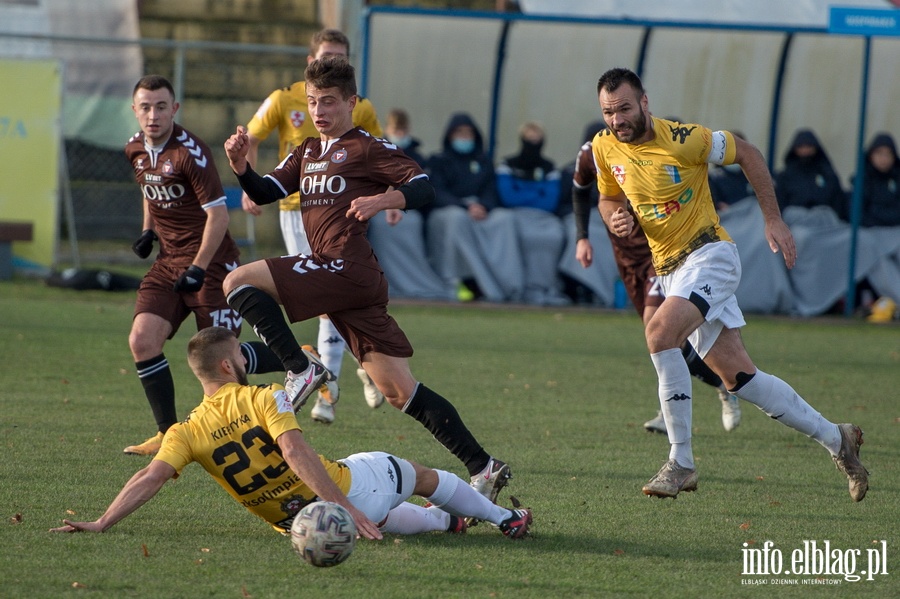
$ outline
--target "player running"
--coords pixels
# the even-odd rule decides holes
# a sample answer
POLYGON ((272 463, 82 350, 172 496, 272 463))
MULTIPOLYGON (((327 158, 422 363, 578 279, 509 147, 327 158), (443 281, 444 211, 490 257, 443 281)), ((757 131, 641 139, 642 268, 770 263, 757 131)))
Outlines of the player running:
POLYGON ((743 345, 740 329, 746 325, 734 294, 741 279, 741 265, 735 244, 721 226, 709 191, 708 164, 739 164, 755 191, 765 222, 765 235, 773 252, 782 252, 787 268, 793 268, 797 255, 791 231, 781 218, 770 173, 758 148, 726 131, 714 131, 697 124, 684 124, 652 117, 641 79, 628 69, 616 68, 603 73, 597 86, 599 105, 608 128, 593 139, 592 150, 598 171, 599 209, 607 228, 620 237, 627 237, 639 223, 648 238, 658 279, 665 299, 645 328, 646 341, 659 378, 659 398, 671 446, 668 460, 641 490, 648 495, 673 498, 681 491, 696 491, 698 478, 691 445, 692 403, 691 376, 680 349, 686 338, 732 393, 753 404, 778 421, 815 439, 829 451, 838 469, 848 477, 851 499, 861 502, 868 490, 868 474, 858 458, 864 432, 856 425, 830 423, 784 381, 757 368, 743 345))
MULTIPOLYGON (((138 291, 129 344, 140 380, 156 421, 158 432, 144 442, 124 449, 127 454, 154 455, 159 449, 164 433, 177 419, 174 382, 163 348, 165 341, 173 337, 184 320, 193 312, 198 329, 218 325, 240 332, 241 318, 225 301, 222 284, 227 273, 238 266, 239 251, 228 231, 229 218, 223 188, 209 149, 201 139, 173 121, 179 108, 171 83, 160 75, 148 75, 139 80, 134 89, 132 107, 141 129, 126 145, 125 153, 132 166, 143 197, 143 231, 132 250, 142 259, 150 256, 155 241, 159 241, 159 252, 138 291)), ((242 344, 251 373, 280 371, 280 361, 262 342, 242 344)))
POLYGON ((310 63, 305 74, 309 112, 321 137, 307 139, 263 179, 247 164, 248 138, 242 126, 225 143, 225 151, 243 189, 256 203, 268 204, 299 190, 302 200, 302 217, 313 253, 274 258, 245 265, 230 273, 224 285, 229 303, 252 325, 254 330, 281 359, 288 374, 284 385, 297 410, 328 377, 327 370, 299 346, 282 314, 281 305, 292 323, 327 313, 360 364, 393 406, 416 419, 467 467, 474 487, 493 501, 510 476, 508 465, 491 457, 474 438, 449 400, 414 379, 407 362, 414 349, 388 310, 388 284, 366 237, 367 221, 384 209, 418 208, 432 200, 434 192, 423 169, 396 146, 353 126, 352 113, 357 98, 354 68, 342 57, 327 57, 310 63))
MULTIPOLYGON (((619 237, 606 228, 620 276, 630 300, 645 326, 656 312, 664 299, 658 284, 647 239, 641 227, 637 224, 627 237, 619 237)), ((586 132, 587 141, 581 146, 576 159, 573 181, 572 198, 576 229, 576 259, 585 269, 593 263, 593 249, 588 236, 588 230, 592 196, 596 196, 597 169, 591 151, 591 141, 600 128, 586 132)), ((727 431, 732 431, 740 424, 741 412, 738 398, 727 391, 720 377, 710 370, 689 344, 685 342, 681 350, 693 376, 716 389, 721 403, 723 428, 727 431)), ((651 432, 667 434, 666 424, 661 410, 656 417, 644 423, 644 428, 651 432)))

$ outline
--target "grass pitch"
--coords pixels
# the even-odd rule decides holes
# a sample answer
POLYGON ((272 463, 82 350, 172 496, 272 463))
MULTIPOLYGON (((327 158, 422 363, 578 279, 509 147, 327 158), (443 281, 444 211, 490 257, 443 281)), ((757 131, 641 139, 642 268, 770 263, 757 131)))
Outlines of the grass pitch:
MULTIPOLYGON (((148 460, 122 454, 122 448, 149 436, 155 429, 126 345, 134 301, 130 293, 78 292, 47 288, 34 281, 0 282, 2 388, 0 498, 3 511, 0 596, 14 598, 99 597, 369 598, 470 597, 760 597, 775 590, 780 596, 899 597, 900 447, 900 328, 839 319, 808 321, 750 316, 744 339, 759 368, 784 378, 831 421, 858 423, 867 433, 861 456, 871 473, 869 496, 858 505, 849 499, 846 482, 823 448, 744 403, 742 425, 730 434, 723 430, 715 391, 694 383, 694 448, 700 475, 699 490, 672 501, 644 498, 639 489, 667 458, 667 439, 645 432, 640 424, 657 413, 656 382, 637 317, 631 312, 521 309, 493 306, 396 306, 391 310, 417 349, 411 363, 415 376, 450 399, 486 450, 509 462, 515 475, 500 501, 509 504, 511 495, 535 512, 532 537, 513 543, 485 523, 460 536, 435 534, 360 542, 348 562, 331 569, 312 569, 291 552, 289 541, 246 512, 194 465, 140 510, 104 534, 53 535, 46 531, 65 518, 96 519, 123 485, 148 460), (802 550, 825 550, 832 574, 817 574, 802 550), (783 573, 806 564, 809 576, 783 573)), ((299 416, 309 442, 319 451, 335 459, 360 450, 383 450, 466 476, 462 466, 416 422, 391 407, 367 408, 351 357, 346 356, 337 421, 329 427, 311 422, 306 411, 299 416)), ((186 342, 195 329, 190 320, 164 349, 173 369, 181 415, 198 402, 202 391, 184 361, 186 342)), ((294 325, 302 341, 315 341, 315 322, 294 325)))

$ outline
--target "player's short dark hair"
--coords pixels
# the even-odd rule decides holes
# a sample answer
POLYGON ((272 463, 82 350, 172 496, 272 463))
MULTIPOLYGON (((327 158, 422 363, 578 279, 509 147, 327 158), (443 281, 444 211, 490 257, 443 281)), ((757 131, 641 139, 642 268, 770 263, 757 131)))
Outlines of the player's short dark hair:
POLYGON ((227 357, 228 350, 225 343, 232 339, 236 339, 236 334, 231 330, 221 327, 214 326, 199 330, 189 341, 187 351, 189 364, 191 368, 198 377, 204 376, 209 377, 218 373, 217 369, 220 360, 227 357))
POLYGON ((332 43, 342 45, 346 47, 348 56, 350 51, 350 44, 349 39, 342 31, 335 29, 324 29, 314 33, 310 41, 309 55, 314 57, 318 52, 320 46, 324 43, 332 43))
POLYGON ((304 76, 306 83, 318 89, 338 88, 345 100, 357 94, 355 70, 343 56, 327 56, 312 62, 307 66, 304 76))
POLYGON ((171 94, 174 99, 175 95, 174 89, 171 83, 163 76, 153 74, 155 75, 147 75, 143 77, 138 81, 133 90, 133 97, 139 89, 145 89, 151 91, 162 89, 167 89, 171 94))
POLYGON ((598 94, 605 89, 608 92, 613 92, 620 87, 623 83, 631 86, 637 93, 640 99, 645 93, 641 80, 634 72, 626 68, 612 68, 604 73, 598 81, 597 90, 598 94))

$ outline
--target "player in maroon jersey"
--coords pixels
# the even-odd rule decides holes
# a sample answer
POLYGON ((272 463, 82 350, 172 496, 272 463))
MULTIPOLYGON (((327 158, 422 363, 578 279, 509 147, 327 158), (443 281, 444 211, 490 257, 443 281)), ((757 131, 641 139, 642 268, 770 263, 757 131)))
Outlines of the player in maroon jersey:
POLYGON ((283 316, 281 304, 292 323, 327 313, 360 363, 391 404, 421 423, 468 468, 474 487, 494 501, 509 477, 509 466, 491 457, 479 444, 449 401, 416 380, 407 363, 414 349, 387 310, 389 286, 366 237, 367 221, 384 209, 415 209, 432 200, 434 192, 423 170, 393 144, 353 127, 351 114, 357 98, 354 68, 342 57, 328 57, 311 62, 305 74, 309 112, 321 137, 305 139, 274 171, 262 178, 247 163, 248 136, 242 126, 225 143, 225 151, 243 189, 258 204, 270 203, 298 191, 301 195, 303 221, 313 254, 273 258, 244 265, 228 275, 224 286, 229 304, 240 313, 283 362, 287 375, 285 386, 297 410, 327 378, 327 371, 300 348, 283 316))
MULTIPOLYGON (((664 297, 659 288, 648 241, 640 226, 636 226, 627 237, 619 237, 606 229, 620 276, 629 297, 643 323, 647 323, 662 303, 664 297)), ((591 207, 597 207, 597 173, 591 149, 591 141, 597 132, 606 126, 602 122, 589 125, 585 133, 586 141, 581 147, 576 159, 573 181, 572 198, 577 240, 576 259, 586 269, 593 262, 593 249, 587 234, 591 207)), ((702 360, 687 341, 681 349, 692 375, 701 381, 715 388, 722 405, 722 422, 725 429, 730 432, 739 425, 741 418, 739 399, 727 391, 721 379, 702 360)), ((668 433, 661 410, 656 417, 644 423, 645 429, 651 432, 668 433)))
MULTIPOLYGON (((226 302, 221 286, 226 274, 238 266, 239 250, 228 232, 229 219, 223 188, 209 149, 203 141, 173 121, 179 107, 171 83, 161 76, 151 75, 142 78, 134 87, 132 108, 142 129, 126 143, 125 151, 143 195, 143 231, 132 250, 142 259, 152 254, 154 240, 159 242, 159 253, 139 287, 129 342, 139 377, 157 423, 158 432, 143 443, 125 448, 125 454, 152 455, 158 451, 165 431, 177 421, 173 378, 163 351, 165 341, 173 337, 182 322, 193 312, 198 329, 219 325, 240 333, 241 317, 226 302)), ((251 372, 269 372, 282 369, 280 361, 262 342, 241 344, 251 372)))

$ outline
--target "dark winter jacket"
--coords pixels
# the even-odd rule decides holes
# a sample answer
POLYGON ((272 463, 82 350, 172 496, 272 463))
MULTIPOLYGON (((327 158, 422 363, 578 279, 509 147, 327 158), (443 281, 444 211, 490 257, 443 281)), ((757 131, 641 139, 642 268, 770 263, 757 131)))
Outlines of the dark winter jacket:
POLYGON ((495 173, 491 159, 484 151, 484 144, 482 134, 470 115, 463 113, 455 113, 449 120, 442 141, 442 151, 432 156, 428 162, 428 169, 435 192, 435 200, 432 207, 437 208, 454 205, 466 207, 467 203, 466 199, 477 198, 477 202, 489 210, 499 206, 495 186, 495 173), (470 125, 475 132, 475 148, 471 153, 460 154, 451 147, 451 132, 460 125, 470 125))
POLYGON ((879 133, 873 140, 867 150, 862 198, 863 205, 860 223, 862 227, 891 226, 900 226, 900 159, 898 159, 896 145, 891 135, 886 133, 879 133), (871 162, 871 154, 878 147, 889 147, 894 156, 894 162, 892 168, 887 172, 883 172, 875 168, 871 162))
POLYGON ((775 176, 775 183, 779 206, 783 210, 791 205, 806 208, 822 205, 831 207, 842 220, 848 220, 848 208, 846 196, 839 179, 824 149, 812 131, 805 129, 798 131, 785 157, 785 168, 775 176), (800 157, 795 152, 796 147, 801 145, 814 145, 817 149, 816 154, 810 157, 800 157))

